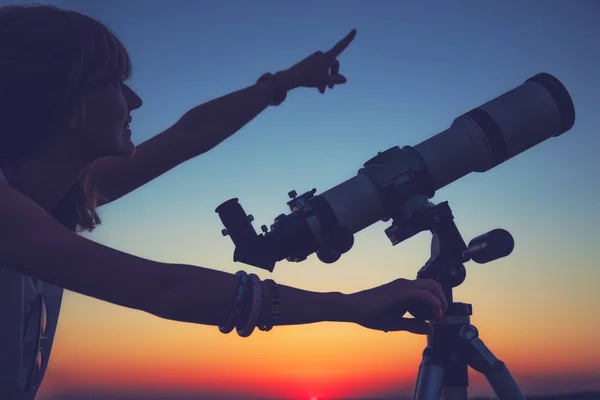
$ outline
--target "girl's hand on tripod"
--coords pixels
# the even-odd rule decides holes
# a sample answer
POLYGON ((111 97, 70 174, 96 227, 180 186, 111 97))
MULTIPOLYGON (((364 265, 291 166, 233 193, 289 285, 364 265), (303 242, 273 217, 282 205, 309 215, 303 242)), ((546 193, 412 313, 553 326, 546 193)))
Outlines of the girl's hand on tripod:
POLYGON ((418 334, 432 333, 432 327, 426 321, 403 317, 406 313, 410 304, 417 302, 431 306, 435 314, 441 317, 447 308, 447 302, 441 286, 438 282, 428 279, 420 279, 414 280, 398 279, 383 285, 349 295, 352 309, 354 310, 354 317, 352 321, 370 329, 389 331, 407 331, 418 334))

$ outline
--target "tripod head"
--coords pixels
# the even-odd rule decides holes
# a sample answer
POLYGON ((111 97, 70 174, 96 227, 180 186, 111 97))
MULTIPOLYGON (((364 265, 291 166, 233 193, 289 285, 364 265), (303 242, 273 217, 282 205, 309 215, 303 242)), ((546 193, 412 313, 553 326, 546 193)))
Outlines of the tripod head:
MULTIPOLYGON (((437 281, 442 287, 449 304, 448 314, 453 315, 472 315, 471 304, 454 302, 452 289, 463 283, 466 278, 466 268, 463 264, 471 260, 483 264, 509 255, 514 250, 514 240, 510 233, 502 229, 496 229, 472 239, 467 247, 456 225, 448 202, 442 202, 436 205, 430 203, 426 197, 416 196, 409 199, 405 204, 404 211, 385 232, 394 245, 426 230, 432 232, 431 257, 417 273, 417 279, 431 279, 437 281)), ((409 312, 416 318, 429 320, 433 318, 431 307, 414 304, 409 307, 409 312)))

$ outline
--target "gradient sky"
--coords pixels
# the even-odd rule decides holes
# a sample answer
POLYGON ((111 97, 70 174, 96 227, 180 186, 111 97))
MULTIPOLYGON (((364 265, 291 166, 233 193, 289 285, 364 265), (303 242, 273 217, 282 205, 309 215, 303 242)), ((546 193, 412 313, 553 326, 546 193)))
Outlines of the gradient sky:
MULTIPOLYGON (((354 27, 358 36, 339 60, 349 83, 321 96, 316 90, 299 89, 279 108, 272 108, 213 151, 187 163, 102 210, 104 224, 90 236, 93 240, 148 259, 197 265, 233 272, 243 268, 266 279, 270 273, 232 262, 233 244, 219 233, 222 227, 214 208, 229 198, 238 197, 246 210, 255 216, 256 228, 286 210, 287 191, 325 190, 353 176, 363 163, 380 151, 396 145, 414 145, 447 128, 457 116, 511 89, 540 71, 556 75, 570 91, 578 114, 573 130, 558 138, 551 139, 484 174, 470 175, 437 192, 436 201, 450 200, 459 229, 466 240, 499 226, 512 232, 517 244, 512 256, 487 265, 468 265, 468 280, 456 290, 456 299, 474 304, 473 322, 490 348, 505 361, 527 394, 600 388, 600 317, 597 303, 600 278, 597 256, 600 197, 597 156, 600 95, 600 3, 596 1, 411 2, 407 1, 242 1, 66 0, 55 4, 82 12, 108 24, 130 50, 134 67, 132 86, 144 100, 144 106, 133 114, 133 141, 140 143, 173 124, 188 108, 253 83, 262 73, 286 68, 315 51, 327 49, 354 27)), ((319 399, 407 393, 411 392, 425 338, 405 333, 383 334, 353 325, 327 323, 279 328, 244 339, 220 334, 216 328, 173 322, 67 292, 54 350, 40 399, 57 399, 61 396, 106 393, 189 393, 206 397, 226 396, 319 399)), ((313 256, 301 264, 279 263, 271 277, 280 283, 317 291, 357 291, 401 277, 412 278, 428 257, 430 235, 424 233, 393 248, 383 232, 388 224, 378 223, 357 234, 354 249, 334 265, 323 265, 313 256)), ((474 373, 472 394, 491 394, 489 387, 474 373)))

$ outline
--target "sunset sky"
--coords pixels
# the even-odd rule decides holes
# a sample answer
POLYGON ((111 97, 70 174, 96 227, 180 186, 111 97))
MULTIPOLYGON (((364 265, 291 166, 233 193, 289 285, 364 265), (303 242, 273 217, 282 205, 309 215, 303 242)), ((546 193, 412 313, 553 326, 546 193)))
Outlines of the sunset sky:
MULTIPOLYGON (((499 226, 512 232, 516 242, 512 256, 487 265, 467 264, 468 278, 455 292, 458 300, 474 304, 473 321, 487 345, 505 362, 526 394, 600 389, 600 311, 597 303, 600 272, 597 259, 600 198, 598 179, 600 72, 600 2, 592 1, 417 2, 413 1, 245 1, 68 0, 47 2, 90 15, 109 25, 125 44, 133 60, 134 73, 131 84, 145 102, 133 115, 133 139, 138 144, 168 127, 191 107, 253 83, 263 72, 282 70, 317 50, 326 50, 355 27, 359 34, 339 60, 349 83, 323 95, 304 88, 291 93, 283 106, 270 109, 217 149, 185 164, 102 210, 103 225, 90 235, 90 239, 145 258, 172 263, 183 263, 231 272, 243 269, 284 284, 310 290, 354 292, 401 277, 412 278, 429 256, 430 235, 425 233, 394 247, 385 236, 386 223, 378 223, 356 234, 354 248, 336 264, 324 265, 313 256, 301 264, 278 263, 273 274, 232 261, 233 244, 220 234, 222 225, 214 209, 225 200, 238 196, 246 211, 254 215, 256 228, 285 211, 288 190, 323 192, 350 177, 377 152, 396 145, 415 145, 447 128, 457 116, 517 86, 538 72, 549 72, 561 80, 573 97, 577 116, 574 128, 562 137, 551 139, 486 173, 470 175, 439 191, 433 201, 449 201, 465 241, 499 226)), ((220 334, 216 328, 170 321, 67 292, 52 357, 39 398, 45 400, 102 394, 124 397, 128 394, 241 398, 320 399, 405 395, 411 393, 426 338, 406 333, 385 334, 349 324, 323 323, 272 329, 246 338, 220 334)), ((474 372, 471 394, 492 394, 486 382, 474 372)))

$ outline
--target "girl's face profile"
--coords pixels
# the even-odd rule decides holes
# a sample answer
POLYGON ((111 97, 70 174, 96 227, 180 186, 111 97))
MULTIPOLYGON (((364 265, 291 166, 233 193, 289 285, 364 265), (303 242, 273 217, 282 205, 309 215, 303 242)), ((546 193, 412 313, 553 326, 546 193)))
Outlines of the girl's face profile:
POLYGON ((135 151, 135 146, 131 140, 131 132, 128 125, 131 120, 130 112, 142 106, 142 99, 125 83, 119 80, 113 80, 100 82, 91 89, 85 99, 85 110, 82 127, 76 131, 82 140, 82 150, 90 155, 93 159, 112 156, 131 156, 135 151))

